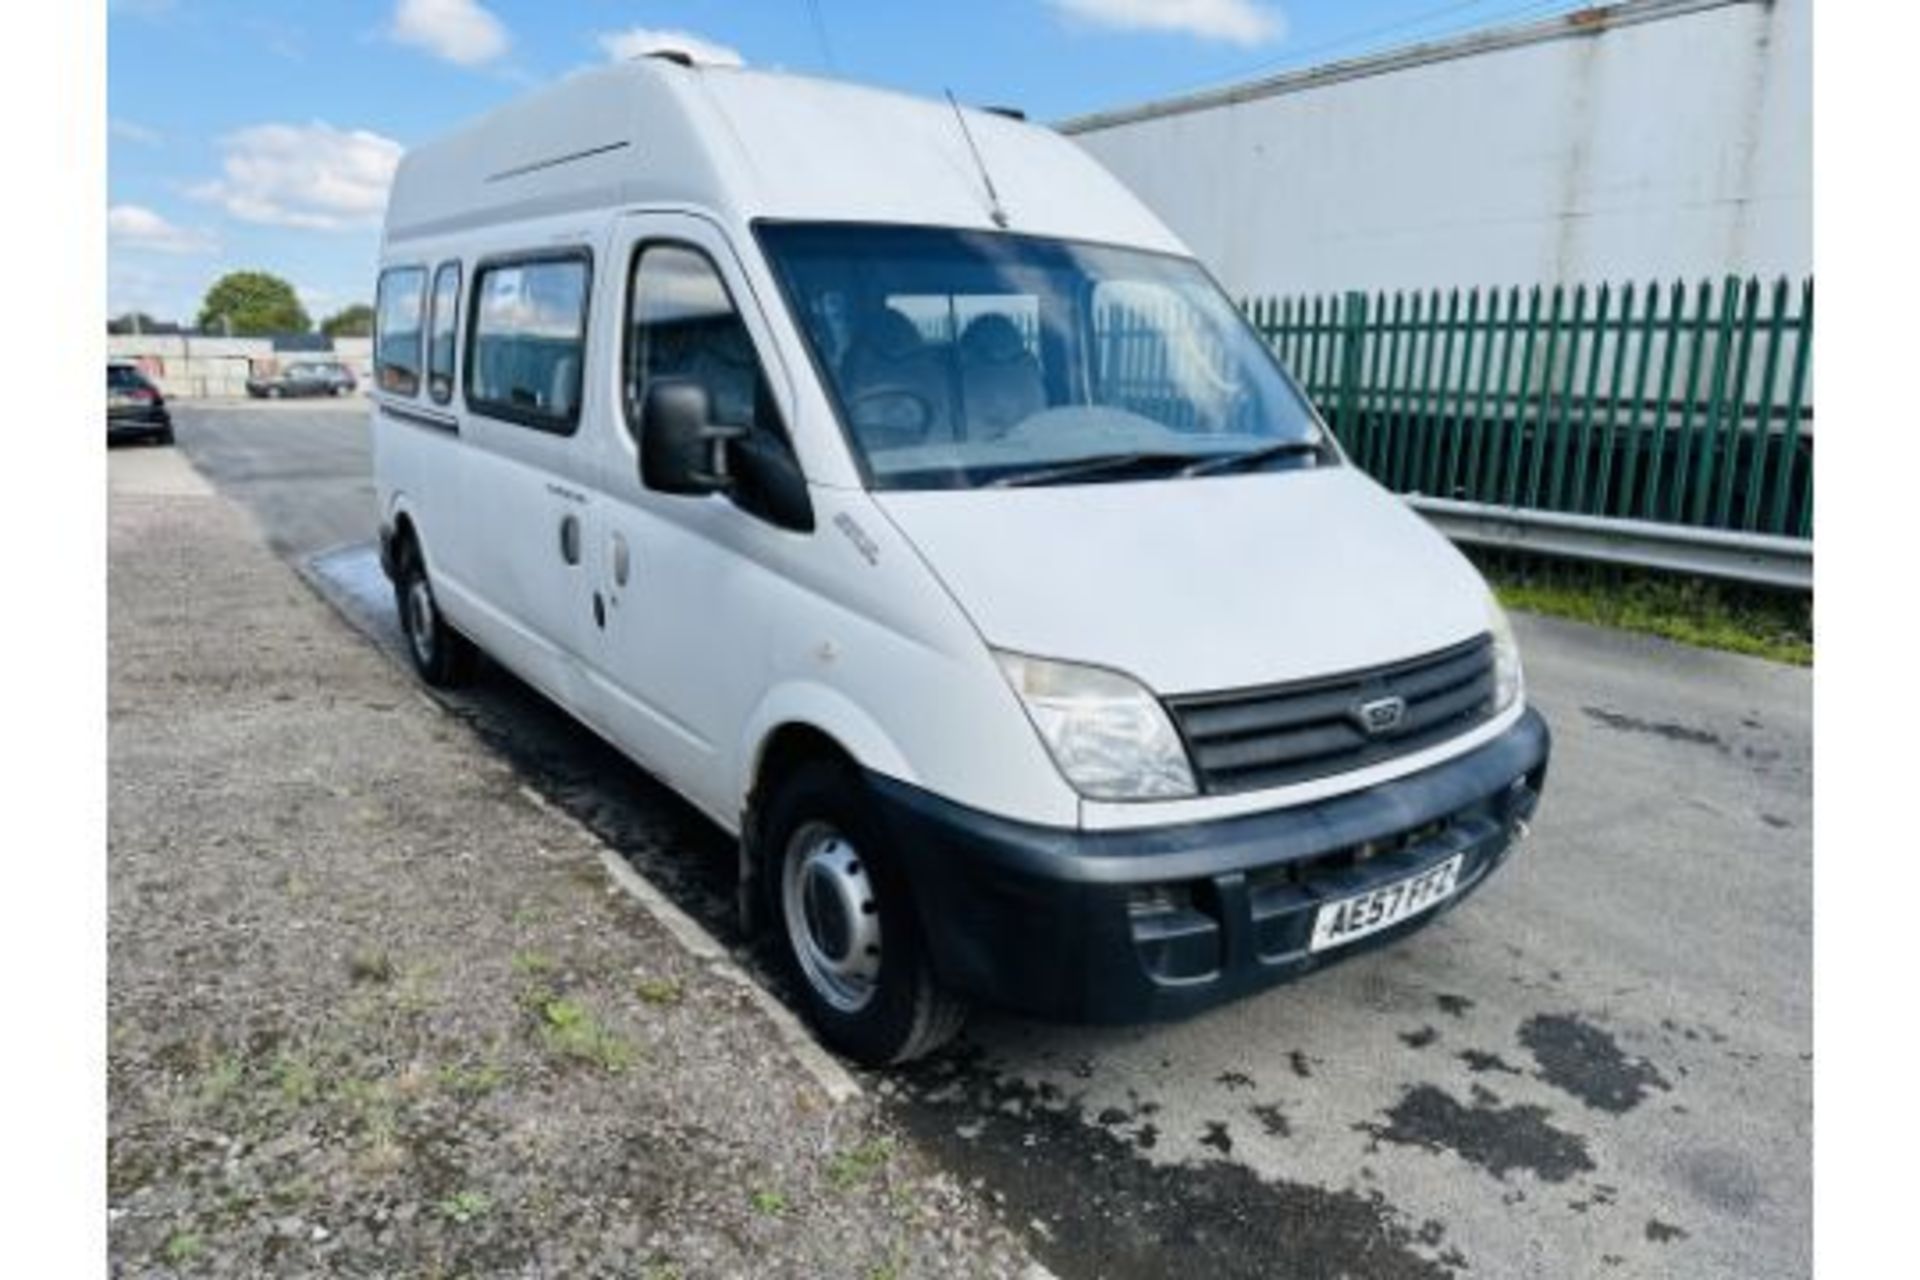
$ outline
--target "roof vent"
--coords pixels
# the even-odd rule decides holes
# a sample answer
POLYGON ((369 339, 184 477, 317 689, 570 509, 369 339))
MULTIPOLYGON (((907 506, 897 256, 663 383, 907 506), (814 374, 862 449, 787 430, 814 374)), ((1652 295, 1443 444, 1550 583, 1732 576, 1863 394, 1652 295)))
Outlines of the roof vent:
POLYGON ((986 112, 1017 121, 1025 121, 1027 116, 1024 110, 1018 108, 1006 106, 989 106, 983 108, 986 112))
POLYGON ((643 57, 667 61, 683 67, 690 68, 694 67, 694 59, 687 51, 677 49, 663 48, 648 51, 643 57))

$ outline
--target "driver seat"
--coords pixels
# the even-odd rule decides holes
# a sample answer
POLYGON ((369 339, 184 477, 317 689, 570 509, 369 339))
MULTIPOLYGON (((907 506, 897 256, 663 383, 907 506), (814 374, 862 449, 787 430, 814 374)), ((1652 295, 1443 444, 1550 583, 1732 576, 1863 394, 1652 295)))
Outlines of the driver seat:
POLYGON ((850 420, 858 416, 857 404, 864 395, 881 390, 901 390, 925 402, 929 415, 923 429, 910 430, 856 422, 851 424, 868 445, 882 448, 918 444, 927 439, 949 436, 951 419, 947 378, 941 351, 927 342, 909 318, 894 307, 884 307, 870 314, 855 332, 841 366, 840 386, 850 420))

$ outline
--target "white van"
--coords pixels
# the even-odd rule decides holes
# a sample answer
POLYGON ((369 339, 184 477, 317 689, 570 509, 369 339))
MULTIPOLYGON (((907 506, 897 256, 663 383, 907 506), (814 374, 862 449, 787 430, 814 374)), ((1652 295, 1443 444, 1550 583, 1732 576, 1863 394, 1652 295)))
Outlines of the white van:
POLYGON ((1525 702, 1514 639, 1482 580, 1451 546, 1350 462, 1267 347, 1174 236, 1104 170, 1060 136, 1014 117, 819 80, 650 58, 578 75, 405 157, 390 198, 378 291, 373 436, 383 556, 420 674, 437 685, 465 677, 478 649, 549 696, 739 837, 742 911, 777 937, 823 1038, 860 1062, 902 1061, 940 1045, 976 1000, 1048 1017, 1112 1021, 1188 1014, 1407 934, 1484 882, 1523 830, 1543 785, 1549 734, 1525 702))

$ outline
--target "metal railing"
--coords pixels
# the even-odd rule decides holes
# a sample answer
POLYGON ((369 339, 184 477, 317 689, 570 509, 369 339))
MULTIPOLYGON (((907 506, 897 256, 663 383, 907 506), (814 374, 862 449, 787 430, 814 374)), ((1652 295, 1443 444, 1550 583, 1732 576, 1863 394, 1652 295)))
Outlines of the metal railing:
MULTIPOLYGON (((1636 538, 1645 533, 1648 565, 1693 567, 1676 549, 1700 544, 1699 571, 1721 575, 1728 538, 1690 539, 1686 529, 1752 536, 1771 558, 1785 540, 1810 541, 1812 529, 1812 285, 1730 278, 1715 283, 1365 294, 1252 300, 1242 306, 1303 384, 1354 459, 1384 484, 1459 523, 1561 531, 1532 541, 1553 554, 1579 555, 1588 539, 1564 536, 1569 528, 1597 534, 1612 520, 1608 559, 1635 562, 1636 538), (1538 520, 1544 512, 1592 519, 1571 522, 1538 520)), ((1792 556, 1786 579, 1810 581, 1810 549, 1792 556)))

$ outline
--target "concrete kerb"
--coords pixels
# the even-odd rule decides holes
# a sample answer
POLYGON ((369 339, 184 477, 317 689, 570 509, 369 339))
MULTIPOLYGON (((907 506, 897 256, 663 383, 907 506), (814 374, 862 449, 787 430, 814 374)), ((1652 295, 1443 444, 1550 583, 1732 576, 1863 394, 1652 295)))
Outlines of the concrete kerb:
POLYGON ((711 973, 743 991, 771 1024, 783 1047, 814 1079, 831 1101, 838 1105, 861 1096, 862 1090, 849 1071, 814 1039, 794 1013, 769 993, 732 959, 725 946, 704 927, 674 904, 618 853, 576 819, 551 804, 533 788, 524 785, 519 789, 523 799, 574 830, 584 847, 597 856, 612 881, 611 891, 623 892, 658 922, 689 955, 704 964, 711 973))

